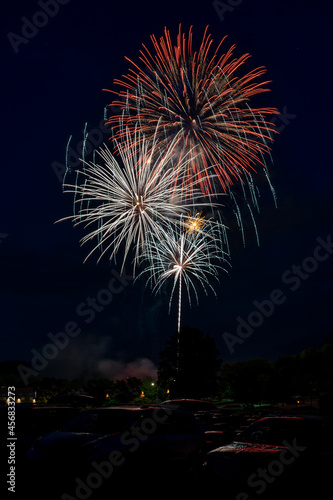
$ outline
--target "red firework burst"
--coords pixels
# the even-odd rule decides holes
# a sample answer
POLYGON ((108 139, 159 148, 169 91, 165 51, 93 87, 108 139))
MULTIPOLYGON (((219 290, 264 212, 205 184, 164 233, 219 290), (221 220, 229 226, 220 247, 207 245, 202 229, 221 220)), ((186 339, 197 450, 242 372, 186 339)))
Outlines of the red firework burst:
POLYGON ((224 38, 212 54, 213 41, 206 27, 200 46, 196 52, 192 49, 192 27, 187 36, 180 29, 174 46, 169 32, 165 27, 164 34, 159 41, 151 35, 154 51, 150 52, 144 44, 140 54, 140 62, 136 63, 126 58, 132 65, 127 75, 123 75, 123 80, 118 79, 113 82, 121 87, 119 91, 109 90, 118 96, 110 105, 120 107, 123 113, 110 116, 108 123, 114 128, 116 138, 121 138, 125 130, 124 125, 134 131, 137 126, 147 139, 154 136, 157 126, 159 147, 165 148, 176 136, 175 154, 177 158, 185 153, 192 156, 186 182, 199 181, 203 194, 212 194, 215 190, 213 178, 217 178, 224 192, 229 191, 231 185, 256 171, 258 167, 266 167, 264 158, 270 150, 269 144, 272 140, 273 124, 267 121, 268 116, 279 113, 274 107, 251 107, 249 101, 257 94, 269 91, 265 84, 270 82, 257 80, 267 71, 263 65, 240 76, 238 71, 251 55, 247 53, 239 57, 234 56, 235 44, 224 53, 220 54, 224 38))

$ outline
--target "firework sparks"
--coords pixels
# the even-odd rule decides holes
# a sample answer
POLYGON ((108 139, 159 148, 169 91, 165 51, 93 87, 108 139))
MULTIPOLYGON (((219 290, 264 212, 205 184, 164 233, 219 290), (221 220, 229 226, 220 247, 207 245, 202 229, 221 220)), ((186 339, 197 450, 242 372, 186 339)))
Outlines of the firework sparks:
POLYGON ((108 252, 110 261, 123 248, 122 271, 132 245, 136 248, 133 269, 134 274, 140 251, 147 239, 163 239, 166 227, 177 224, 181 214, 190 214, 194 202, 198 201, 202 194, 195 186, 191 188, 191 199, 188 203, 180 202, 182 194, 181 189, 177 184, 177 177, 183 177, 189 158, 184 158, 171 168, 169 165, 173 154, 173 143, 163 152, 156 152, 156 142, 151 143, 142 138, 140 133, 135 130, 133 138, 128 128, 125 139, 116 144, 122 160, 121 165, 106 146, 101 148, 97 152, 102 161, 98 163, 94 162, 83 162, 83 170, 77 174, 77 182, 73 185, 65 184, 65 191, 75 193, 75 204, 80 206, 73 216, 65 219, 72 219, 75 225, 84 224, 85 228, 94 228, 82 238, 81 243, 86 243, 91 240, 98 240, 96 244, 87 256, 86 261, 96 250, 100 250, 98 261, 108 252), (80 175, 84 176, 83 181, 79 183, 80 175))
POLYGON ((202 215, 202 211, 198 212, 200 213, 194 213, 192 214, 185 220, 184 225, 188 233, 197 233, 203 228, 205 221, 205 216, 202 215))
MULTIPOLYGON (((159 147, 164 148, 176 137, 174 150, 180 157, 184 154, 192 154, 196 145, 196 159, 192 158, 187 164, 188 174, 184 179, 184 183, 199 179, 201 191, 205 194, 212 194, 217 189, 209 171, 211 165, 224 192, 228 193, 231 186, 237 181, 246 182, 258 168, 266 168, 265 158, 270 152, 270 144, 274 130, 273 124, 266 121, 269 116, 278 112, 274 107, 251 107, 249 103, 254 96, 269 90, 266 86, 269 81, 258 81, 266 71, 264 67, 259 67, 239 76, 239 71, 249 58, 250 54, 234 57, 234 44, 225 53, 220 54, 223 39, 212 54, 213 41, 206 27, 199 50, 194 51, 192 47, 192 28, 186 37, 180 26, 175 46, 167 28, 159 41, 152 34, 153 52, 144 45, 140 53, 140 62, 136 63, 128 59, 132 66, 127 75, 114 82, 121 87, 119 91, 111 91, 119 96, 109 106, 120 106, 126 124, 133 130, 138 122, 146 137, 153 137, 157 125, 159 147)), ((121 137, 123 133, 122 128, 118 123, 120 116, 116 114, 109 118, 109 124, 113 126, 117 137, 121 137)))
POLYGON ((149 272, 147 282, 151 284, 154 293, 158 292, 167 281, 172 280, 172 287, 169 304, 169 313, 177 284, 178 284, 178 334, 180 331, 182 294, 182 288, 185 288, 190 305, 194 294, 197 304, 199 303, 197 288, 198 284, 207 295, 210 289, 215 294, 214 288, 210 282, 212 278, 218 281, 219 270, 227 271, 225 266, 229 265, 228 253, 223 250, 225 243, 223 226, 215 220, 200 218, 201 228, 196 231, 187 232, 182 229, 188 225, 186 221, 166 231, 164 240, 154 239, 150 245, 142 255, 142 259, 147 261, 147 266, 138 277, 149 272))

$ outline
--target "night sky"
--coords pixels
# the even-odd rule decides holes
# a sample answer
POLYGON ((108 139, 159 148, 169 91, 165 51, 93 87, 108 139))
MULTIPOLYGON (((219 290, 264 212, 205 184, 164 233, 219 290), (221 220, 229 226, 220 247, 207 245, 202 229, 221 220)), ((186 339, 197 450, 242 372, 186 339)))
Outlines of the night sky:
POLYGON ((278 205, 276 209, 267 184, 262 184, 261 213, 255 217, 261 244, 257 246, 250 219, 245 219, 248 240, 245 249, 235 226, 231 225, 228 235, 233 247, 232 268, 229 275, 222 275, 216 298, 200 294, 199 307, 184 305, 182 323, 197 328, 214 337, 222 358, 226 362, 262 357, 272 360, 282 355, 298 353, 305 348, 332 341, 332 281, 333 259, 331 135, 332 99, 331 51, 332 15, 330 3, 323 0, 247 0, 216 2, 173 0, 166 2, 63 1, 55 14, 38 16, 43 2, 29 1, 6 2, 1 11, 1 123, 0 248, 1 360, 31 361, 37 352, 50 355, 41 374, 68 377, 97 375, 118 377, 154 375, 160 352, 177 327, 176 303, 168 315, 168 292, 154 298, 141 281, 134 283, 127 275, 118 280, 119 265, 105 259, 97 265, 95 256, 83 264, 88 248, 79 245, 84 229, 73 229, 71 221, 54 224, 59 219, 72 214, 72 197, 62 193, 61 178, 69 136, 73 150, 80 150, 85 124, 97 141, 108 141, 106 130, 101 133, 104 109, 110 103, 110 94, 101 90, 115 88, 112 81, 126 73, 129 65, 124 56, 135 60, 143 42, 150 47, 150 34, 161 36, 166 25, 176 37, 180 22, 185 32, 193 25, 194 44, 199 44, 205 27, 209 25, 215 47, 223 36, 228 35, 227 45, 236 44, 236 55, 251 53, 250 68, 266 65, 271 91, 263 97, 263 106, 274 106, 282 113, 275 122, 280 133, 272 147, 273 164, 269 166, 271 179, 276 192, 278 205), (58 332, 66 333, 67 343, 63 348, 46 347, 58 332), (41 26, 37 29, 27 25, 33 18, 41 26), (109 285, 112 290, 112 299, 104 291, 109 285), (242 322, 253 325, 239 329, 242 322))

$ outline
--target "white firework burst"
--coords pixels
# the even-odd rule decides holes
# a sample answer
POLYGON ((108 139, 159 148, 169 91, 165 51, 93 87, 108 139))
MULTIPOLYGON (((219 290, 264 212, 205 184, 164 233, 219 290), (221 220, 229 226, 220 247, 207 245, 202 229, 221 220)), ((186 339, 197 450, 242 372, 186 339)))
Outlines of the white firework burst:
POLYGON ((194 231, 189 229, 191 219, 182 219, 178 225, 171 227, 166 231, 164 239, 154 239, 142 254, 142 258, 147 260, 147 266, 137 278, 148 272, 147 283, 151 284, 153 292, 157 293, 166 282, 172 280, 172 286, 169 304, 170 309, 177 284, 178 286, 178 333, 180 333, 182 289, 185 288, 190 305, 192 301, 191 297, 194 295, 198 304, 199 298, 197 289, 199 285, 207 295, 210 289, 216 295, 214 288, 211 283, 211 279, 219 280, 219 270, 227 271, 229 264, 229 252, 223 250, 226 240, 225 227, 218 221, 211 219, 205 220, 201 219, 200 227, 194 231))
MULTIPOLYGON (((92 227, 91 231, 82 238, 81 245, 93 240, 98 241, 87 256, 86 261, 96 250, 100 250, 99 261, 105 254, 109 254, 109 260, 115 258, 121 248, 123 252, 122 271, 132 245, 135 249, 133 271, 134 275, 140 252, 145 244, 146 254, 149 249, 151 240, 164 240, 166 228, 178 224, 181 214, 188 214, 203 195, 198 188, 192 186, 190 199, 184 202, 182 188, 178 181, 186 175, 187 162, 193 159, 185 158, 175 164, 173 157, 174 141, 163 153, 156 145, 156 141, 149 142, 136 130, 133 138, 127 129, 126 140, 116 144, 122 162, 120 164, 107 146, 101 147, 97 152, 102 162, 83 162, 83 169, 80 173, 84 181, 79 184, 80 174, 75 185, 64 184, 65 192, 75 193, 75 205, 80 207, 74 215, 64 219, 72 219, 74 225, 84 224, 85 229, 92 227)), ((203 204, 212 206, 212 202, 203 204)))

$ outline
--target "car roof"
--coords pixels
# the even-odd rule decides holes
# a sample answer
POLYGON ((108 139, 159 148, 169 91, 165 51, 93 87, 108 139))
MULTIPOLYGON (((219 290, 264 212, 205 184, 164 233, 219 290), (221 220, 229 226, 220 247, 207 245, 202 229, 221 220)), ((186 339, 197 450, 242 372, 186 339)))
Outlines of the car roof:
POLYGON ((323 422, 327 420, 326 418, 320 415, 296 414, 298 415, 287 413, 289 414, 271 414, 260 418, 258 421, 262 421, 270 419, 291 420, 308 420, 319 421, 323 422))

